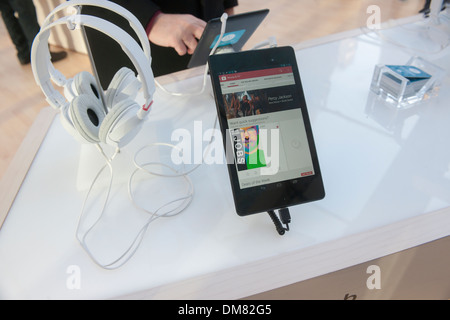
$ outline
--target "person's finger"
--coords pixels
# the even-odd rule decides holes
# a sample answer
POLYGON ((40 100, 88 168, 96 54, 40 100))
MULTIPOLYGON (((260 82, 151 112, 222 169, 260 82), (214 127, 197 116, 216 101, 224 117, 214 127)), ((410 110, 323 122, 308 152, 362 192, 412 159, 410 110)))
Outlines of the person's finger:
POLYGON ((177 53, 181 56, 185 55, 187 51, 187 49, 185 43, 181 40, 176 40, 173 46, 177 53))
POLYGON ((192 17, 195 19, 190 23, 193 24, 194 24, 204 29, 205 28, 207 24, 204 20, 198 18, 192 17))
POLYGON ((192 31, 195 38, 200 39, 202 35, 205 28, 206 27, 201 25, 195 24, 197 25, 193 25, 193 29, 192 31))
POLYGON ((187 52, 190 54, 193 54, 197 46, 197 41, 193 35, 189 35, 187 36, 186 36, 184 40, 183 40, 187 48, 187 52))

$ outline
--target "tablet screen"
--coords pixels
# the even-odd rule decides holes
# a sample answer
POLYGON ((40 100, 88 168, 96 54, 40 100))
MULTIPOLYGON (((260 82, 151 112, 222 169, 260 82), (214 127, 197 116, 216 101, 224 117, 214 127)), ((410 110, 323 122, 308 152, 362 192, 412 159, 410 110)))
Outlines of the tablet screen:
POLYGON ((292 66, 283 64, 279 66, 240 72, 233 70, 219 75, 228 127, 233 147, 234 157, 239 183, 241 189, 288 180, 314 175, 314 170, 302 114, 296 91, 296 85, 292 66))

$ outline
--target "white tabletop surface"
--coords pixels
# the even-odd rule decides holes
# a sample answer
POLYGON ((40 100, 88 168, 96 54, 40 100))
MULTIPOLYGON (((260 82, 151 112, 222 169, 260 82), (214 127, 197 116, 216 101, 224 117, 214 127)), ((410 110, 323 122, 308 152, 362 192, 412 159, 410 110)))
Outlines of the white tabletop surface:
MULTIPOLYGON (((404 64, 419 51, 408 49, 409 43, 416 45, 424 39, 407 39, 401 46, 382 41, 376 33, 339 40, 296 51, 327 195, 323 200, 291 208, 292 221, 289 232, 281 237, 276 232, 267 214, 260 214, 242 218, 235 214, 226 166, 221 164, 204 164, 190 174, 195 190, 194 198, 188 209, 176 217, 160 219, 151 224, 136 254, 118 270, 104 270, 93 262, 77 241, 75 233, 85 193, 80 184, 86 157, 92 157, 92 163, 98 163, 98 154, 79 144, 66 133, 56 117, 35 159, 0 232, 0 299, 97 299, 131 296, 155 298, 239 298, 318 275, 441 237, 450 234, 450 108, 449 47, 431 54, 421 51, 419 55, 447 70, 439 96, 407 110, 393 110, 372 97, 369 88, 375 64, 404 64), (430 229, 424 221, 424 230, 405 232, 407 223, 428 216, 435 217, 433 227, 437 232, 422 238, 430 229), (375 230, 385 230, 380 241, 372 238, 379 235, 375 230), (79 286, 71 286, 75 269, 79 286), (373 244, 364 248, 365 240, 373 244), (404 226, 398 230, 389 226, 404 226)), ((171 134, 177 129, 186 129, 194 135, 196 122, 201 121, 202 133, 214 126, 215 106, 210 90, 203 95, 183 98, 168 96, 158 90, 151 116, 138 136, 121 154, 118 167, 126 167, 132 153, 142 146, 154 142, 171 143, 171 134)), ((128 172, 124 169, 117 174, 120 183, 115 184, 112 193, 113 199, 92 238, 92 248, 98 258, 106 262, 122 253, 147 217, 129 201, 125 184, 128 172)), ((155 208, 183 186, 181 179, 149 179, 143 181, 137 197, 147 208, 155 208)), ((167 86, 171 90, 194 91, 201 85, 201 77, 196 77, 167 86)), ((403 27, 395 28, 395 35, 408 34, 398 40, 417 37, 403 27)), ((89 212, 94 215, 99 211, 94 208, 89 212)))

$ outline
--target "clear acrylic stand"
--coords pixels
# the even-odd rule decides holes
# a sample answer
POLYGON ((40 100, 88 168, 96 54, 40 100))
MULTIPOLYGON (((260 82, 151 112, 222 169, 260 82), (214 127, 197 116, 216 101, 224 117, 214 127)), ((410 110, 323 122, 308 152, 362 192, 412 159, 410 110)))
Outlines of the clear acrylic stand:
POLYGON ((397 72, 393 68, 386 65, 377 65, 375 68, 370 88, 372 92, 378 95, 385 101, 399 108, 406 108, 421 101, 437 96, 439 91, 440 87, 445 71, 439 67, 420 57, 415 56, 405 63, 404 67, 411 67, 411 70, 415 72, 422 71, 430 76, 419 79, 408 78, 397 72))

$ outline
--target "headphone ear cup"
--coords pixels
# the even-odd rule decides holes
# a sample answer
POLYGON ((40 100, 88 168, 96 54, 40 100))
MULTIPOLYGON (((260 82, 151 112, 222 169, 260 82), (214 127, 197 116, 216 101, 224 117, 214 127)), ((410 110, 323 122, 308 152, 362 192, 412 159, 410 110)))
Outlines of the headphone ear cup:
POLYGON ((96 97, 88 94, 83 94, 74 98, 70 107, 70 115, 74 127, 87 142, 94 143, 100 142, 99 135, 100 128, 106 116, 103 106, 96 97))
POLYGON ((100 102, 101 100, 99 90, 95 78, 88 72, 84 71, 77 74, 73 79, 69 80, 67 84, 64 89, 64 93, 67 99, 71 101, 76 97, 83 94, 89 94, 95 96, 100 102))
POLYGON ((130 99, 135 100, 136 96, 142 85, 140 81, 136 77, 134 72, 130 69, 126 67, 122 67, 114 76, 109 85, 105 95, 105 102, 107 106, 111 108, 119 103, 122 99, 130 99))
POLYGON ((132 140, 139 130, 142 122, 137 116, 137 112, 140 108, 136 102, 130 99, 124 99, 117 104, 109 111, 101 125, 99 136, 100 141, 115 146, 123 146, 132 140))
POLYGON ((84 71, 77 74, 73 81, 73 85, 77 94, 77 95, 88 94, 93 94, 100 102, 100 95, 95 78, 88 72, 84 71))
POLYGON ((78 130, 74 127, 70 114, 70 104, 66 104, 68 105, 64 105, 61 109, 60 116, 61 123, 67 132, 71 135, 78 141, 81 143, 87 143, 88 141, 81 136, 78 130))

